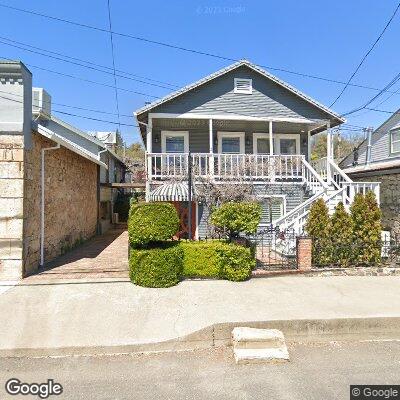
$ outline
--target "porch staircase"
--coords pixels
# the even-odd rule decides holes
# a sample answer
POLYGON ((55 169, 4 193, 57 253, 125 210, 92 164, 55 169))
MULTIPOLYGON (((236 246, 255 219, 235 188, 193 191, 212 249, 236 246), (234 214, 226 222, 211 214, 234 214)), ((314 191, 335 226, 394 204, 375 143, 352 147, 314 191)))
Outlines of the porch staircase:
POLYGON ((305 235, 305 226, 311 207, 318 199, 322 198, 325 202, 328 208, 330 214, 333 214, 338 203, 342 202, 348 211, 357 193, 365 193, 370 190, 374 192, 379 205, 379 183, 375 182, 353 182, 349 176, 334 163, 331 159, 324 158, 310 165, 305 159, 303 160, 304 170, 303 176, 305 180, 305 188, 312 196, 274 222, 273 229, 282 233, 275 242, 273 250, 283 256, 289 256, 295 253, 295 237, 301 235, 305 235))

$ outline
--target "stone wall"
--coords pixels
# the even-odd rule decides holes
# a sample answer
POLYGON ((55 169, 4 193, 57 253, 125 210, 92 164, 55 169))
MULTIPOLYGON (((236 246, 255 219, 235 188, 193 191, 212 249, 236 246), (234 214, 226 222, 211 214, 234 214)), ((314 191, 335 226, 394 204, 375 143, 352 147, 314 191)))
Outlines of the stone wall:
POLYGON ((400 172, 390 172, 389 170, 380 172, 379 175, 373 175, 370 173, 367 175, 349 175, 355 181, 369 181, 380 182, 380 205, 382 212, 382 224, 384 230, 390 230, 393 234, 400 235, 400 172))
POLYGON ((23 160, 24 150, 24 136, 21 134, 5 134, 1 133, 0 136, 0 279, 7 280, 19 279, 22 277, 23 255, 22 251, 23 247, 23 186, 24 164, 23 160))
MULTIPOLYGON (((83 241, 96 234, 98 209, 97 190, 97 165, 65 148, 62 148, 45 152, 45 228, 44 257, 47 262, 83 241)), ((24 227, 25 247, 25 253, 24 274, 28 275, 36 270, 40 261, 40 228, 41 168, 41 148, 52 147, 56 144, 34 132, 32 138, 33 143, 32 150, 26 151, 25 176, 25 223, 24 227)))

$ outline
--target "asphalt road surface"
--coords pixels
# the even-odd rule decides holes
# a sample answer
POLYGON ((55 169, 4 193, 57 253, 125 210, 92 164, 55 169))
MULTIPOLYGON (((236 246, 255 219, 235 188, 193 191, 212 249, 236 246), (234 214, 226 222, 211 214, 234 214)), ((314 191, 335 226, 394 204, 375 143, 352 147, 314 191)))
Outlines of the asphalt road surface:
POLYGON ((81 356, 57 358, 16 358, 0 359, 0 399, 22 399, 39 398, 34 396, 11 396, 5 392, 5 383, 9 378, 18 378, 21 382, 38 383, 44 382, 51 378, 63 386, 63 393, 58 396, 50 396, 49 399, 97 399, 136 399, 141 400, 152 399, 289 399, 321 400, 330 399, 349 399, 349 384, 400 384, 400 341, 395 341, 339 342, 289 345, 290 363, 269 365, 235 365, 230 349, 203 350, 192 352, 134 355, 81 356))

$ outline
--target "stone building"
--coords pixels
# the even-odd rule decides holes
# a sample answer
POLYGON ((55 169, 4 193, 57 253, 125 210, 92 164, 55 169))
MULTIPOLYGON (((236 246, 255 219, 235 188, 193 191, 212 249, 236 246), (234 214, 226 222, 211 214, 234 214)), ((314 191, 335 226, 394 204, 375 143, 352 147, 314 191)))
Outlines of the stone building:
POLYGON ((365 182, 375 181, 380 182, 380 205, 382 212, 382 219, 383 229, 391 231, 395 235, 400 235, 400 109, 393 114, 378 128, 374 131, 369 131, 364 141, 351 153, 340 164, 343 169, 354 181, 365 182))
POLYGON ((42 89, 32 88, 32 75, 22 62, 0 61, 0 279, 12 280, 21 278, 35 272, 42 265, 90 237, 107 229, 112 224, 114 182, 123 182, 125 167, 121 159, 101 141, 51 115, 51 97, 42 89))

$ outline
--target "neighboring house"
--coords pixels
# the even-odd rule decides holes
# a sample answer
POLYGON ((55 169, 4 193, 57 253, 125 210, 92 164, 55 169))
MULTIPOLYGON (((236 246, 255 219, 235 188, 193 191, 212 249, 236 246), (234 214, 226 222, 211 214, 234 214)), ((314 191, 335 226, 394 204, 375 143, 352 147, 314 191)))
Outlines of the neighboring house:
POLYGON ((112 213, 113 183, 123 180, 123 162, 99 140, 52 115, 51 110, 51 97, 41 88, 32 88, 32 77, 30 71, 20 62, 0 61, 0 279, 17 279, 35 272, 42 265, 84 240, 107 229, 111 225, 112 213))
MULTIPOLYGON (((146 148, 147 183, 146 190, 147 201, 172 201, 181 215, 181 230, 188 232, 187 210, 189 193, 187 184, 189 152, 193 166, 193 216, 191 236, 197 238, 209 235, 208 218, 210 210, 196 198, 196 190, 206 179, 216 183, 249 184, 263 207, 262 226, 276 225, 282 230, 293 229, 297 233, 302 233, 309 208, 317 198, 323 197, 332 211, 339 200, 343 200, 348 207, 356 192, 362 190, 347 177, 332 160, 333 155, 331 128, 342 124, 345 120, 334 112, 291 86, 250 62, 244 60, 233 64, 140 109, 135 113, 146 148), (309 165, 310 158, 311 136, 327 130, 328 150, 328 160, 317 164, 318 173, 309 165)), ((373 189, 379 191, 378 184, 373 189)))
POLYGON ((123 142, 122 138, 120 134, 117 129, 117 131, 106 131, 98 132, 100 131, 93 132, 89 132, 90 134, 98 139, 104 143, 108 149, 112 150, 115 153, 123 148, 123 142))
POLYGON ((343 169, 350 177, 356 181, 368 182, 373 180, 381 183, 381 193, 380 202, 382 213, 383 229, 389 230, 398 235, 400 234, 400 109, 393 114, 377 129, 369 134, 365 139, 353 152, 343 159, 340 164, 343 169))

